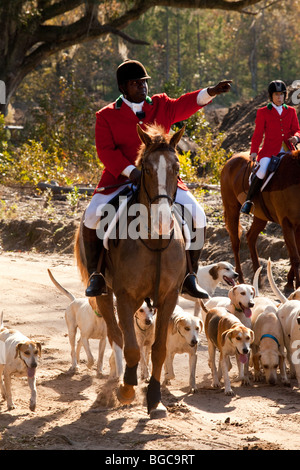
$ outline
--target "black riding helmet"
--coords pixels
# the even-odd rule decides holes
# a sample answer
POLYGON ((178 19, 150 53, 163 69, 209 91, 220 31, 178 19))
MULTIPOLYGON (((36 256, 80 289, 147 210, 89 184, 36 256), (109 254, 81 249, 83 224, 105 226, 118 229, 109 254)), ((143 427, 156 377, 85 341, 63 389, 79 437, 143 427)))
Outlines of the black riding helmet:
POLYGON ((279 80, 275 80, 271 82, 270 83, 268 87, 268 92, 270 100, 272 101, 272 96, 274 92, 283 92, 286 99, 286 97, 287 89, 285 84, 283 81, 279 80))
POLYGON ((120 88, 125 85, 128 80, 147 79, 151 78, 147 73, 145 68, 139 61, 133 60, 126 60, 118 66, 116 74, 117 76, 117 81, 120 92, 124 91, 120 88))

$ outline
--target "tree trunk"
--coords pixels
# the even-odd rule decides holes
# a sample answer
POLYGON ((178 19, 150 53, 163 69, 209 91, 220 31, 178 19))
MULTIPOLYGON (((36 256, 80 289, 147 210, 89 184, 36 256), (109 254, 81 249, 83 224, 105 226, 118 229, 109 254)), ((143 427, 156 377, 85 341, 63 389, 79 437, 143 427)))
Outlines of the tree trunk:
MULTIPOLYGON (((118 35, 125 40, 135 44, 146 45, 145 41, 134 39, 121 31, 132 22, 138 19, 141 15, 154 6, 160 6, 182 8, 201 8, 220 9, 232 11, 241 11, 245 8, 257 3, 261 0, 212 0, 208 2, 204 0, 133 0, 129 2, 120 2, 120 11, 113 10, 113 2, 109 3, 105 0, 37 0, 33 1, 23 0, 0 0, 0 80, 5 83, 6 93, 5 103, 1 102, 0 107, 1 113, 5 109, 14 93, 26 75, 36 68, 42 61, 59 51, 79 43, 110 34, 118 35), (57 25, 49 22, 64 14, 70 18, 70 13, 81 6, 83 15, 72 23, 57 25), (103 18, 103 23, 100 23, 99 17, 103 18)), ((178 78, 180 83, 181 73, 179 27, 179 13, 178 16, 178 78)))
POLYGON ((181 59, 180 40, 180 15, 178 10, 177 13, 176 18, 177 38, 177 81, 177 85, 180 86, 181 82, 181 59))

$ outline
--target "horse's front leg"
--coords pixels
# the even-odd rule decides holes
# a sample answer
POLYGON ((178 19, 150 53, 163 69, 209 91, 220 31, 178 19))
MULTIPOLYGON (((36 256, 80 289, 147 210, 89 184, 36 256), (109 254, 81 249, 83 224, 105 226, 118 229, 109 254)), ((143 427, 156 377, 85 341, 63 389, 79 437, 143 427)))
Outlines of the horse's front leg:
POLYGON ((122 365, 123 358, 122 349, 123 351, 123 340, 122 333, 118 325, 115 315, 114 311, 113 298, 112 292, 110 289, 108 295, 103 295, 96 297, 96 301, 98 310, 101 314, 106 322, 107 328, 107 335, 111 346, 114 353, 114 366, 116 370, 116 376, 119 377, 123 374, 123 363, 122 365))
POLYGON ((162 304, 158 306, 156 328, 155 341, 152 347, 152 373, 147 391, 147 405, 150 418, 158 418, 165 417, 167 413, 165 406, 161 403, 161 393, 160 384, 162 367, 166 357, 166 341, 167 337, 168 323, 176 305, 178 296, 176 291, 175 291, 167 296, 162 304))
POLYGON ((120 386, 117 395, 119 401, 123 404, 131 404, 135 397, 135 392, 134 388, 137 384, 137 369, 140 358, 140 351, 135 332, 134 325, 134 314, 138 307, 136 300, 131 298, 125 294, 120 295, 116 295, 117 299, 117 305, 120 327, 123 333, 124 345, 124 356, 126 364, 123 382, 120 386))

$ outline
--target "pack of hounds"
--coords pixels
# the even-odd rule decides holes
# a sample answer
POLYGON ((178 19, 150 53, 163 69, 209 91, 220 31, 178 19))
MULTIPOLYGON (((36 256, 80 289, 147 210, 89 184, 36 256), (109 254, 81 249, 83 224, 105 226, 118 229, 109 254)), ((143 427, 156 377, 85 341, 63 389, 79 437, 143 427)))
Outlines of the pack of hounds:
MULTIPOLYGON (((173 363, 175 355, 187 353, 189 360, 189 392, 193 393, 197 390, 196 379, 196 367, 202 331, 207 339, 209 360, 208 364, 211 370, 213 388, 222 387, 222 377, 225 395, 234 395, 229 374, 232 365, 231 358, 235 357, 238 373, 237 380, 246 385, 250 385, 250 380, 259 381, 265 380, 269 385, 276 385, 279 373, 282 384, 290 387, 290 379, 296 379, 300 388, 300 349, 300 287, 288 299, 280 292, 273 279, 270 259, 267 268, 269 282, 277 301, 259 294, 258 281, 261 268, 255 273, 253 284, 236 284, 237 274, 229 262, 221 262, 199 267, 197 274, 199 284, 208 292, 210 298, 205 301, 189 298, 195 302, 194 316, 177 305, 170 319, 167 332, 166 355, 164 366, 164 386, 169 385, 171 380, 175 378, 173 363), (227 297, 213 296, 219 284, 229 288, 227 297), (289 379, 287 375, 287 362, 289 367, 289 379), (219 360, 217 365, 216 354, 219 360)), ((102 376, 104 357, 107 340, 107 332, 106 323, 97 308, 94 298, 76 298, 57 282, 50 270, 47 271, 56 288, 71 300, 65 312, 65 317, 71 350, 71 371, 77 371, 82 345, 87 355, 87 367, 92 368, 94 360, 89 344, 89 339, 99 339, 97 370, 97 376, 102 376), (76 345, 76 331, 80 330, 80 337, 76 345)), ((4 326, 2 313, 0 321, 0 385, 2 397, 7 401, 8 410, 15 408, 12 397, 11 382, 11 375, 27 376, 31 394, 29 407, 33 412, 36 408, 37 393, 36 386, 36 372, 41 351, 41 344, 30 339, 18 331, 4 326)), ((148 298, 135 314, 135 331, 141 354, 140 365, 140 376, 143 381, 149 381, 151 348, 154 341, 156 312, 148 298)), ((110 378, 118 375, 113 352, 109 358, 110 378)))

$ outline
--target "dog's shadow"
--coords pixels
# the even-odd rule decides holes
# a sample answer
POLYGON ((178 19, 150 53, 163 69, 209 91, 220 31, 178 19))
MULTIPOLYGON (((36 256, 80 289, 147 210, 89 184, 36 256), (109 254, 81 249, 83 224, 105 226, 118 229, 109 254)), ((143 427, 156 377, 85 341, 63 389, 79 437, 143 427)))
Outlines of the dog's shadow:
POLYGON ((49 379, 41 381, 41 385, 52 389, 59 394, 58 400, 62 402, 66 402, 82 400, 86 400, 91 399, 87 396, 85 396, 84 391, 89 388, 93 384, 95 377, 93 374, 85 373, 77 373, 73 371, 69 370, 68 371, 59 373, 58 375, 49 379))

